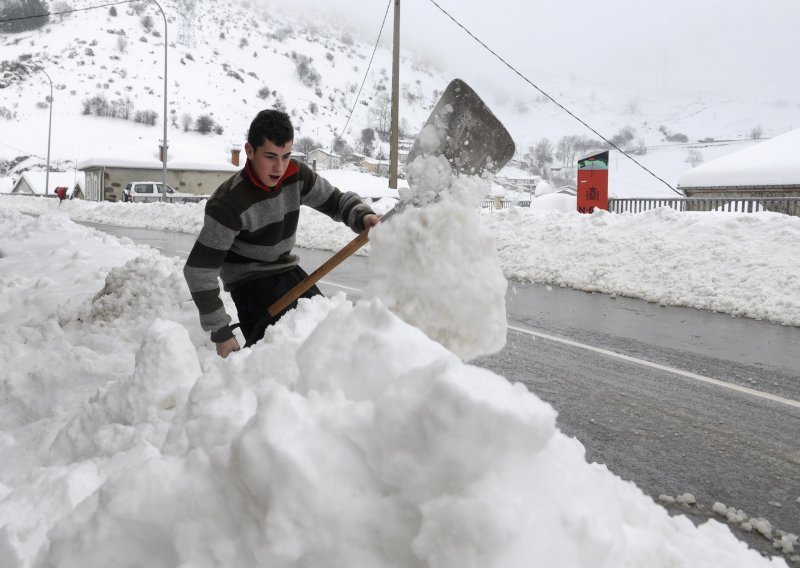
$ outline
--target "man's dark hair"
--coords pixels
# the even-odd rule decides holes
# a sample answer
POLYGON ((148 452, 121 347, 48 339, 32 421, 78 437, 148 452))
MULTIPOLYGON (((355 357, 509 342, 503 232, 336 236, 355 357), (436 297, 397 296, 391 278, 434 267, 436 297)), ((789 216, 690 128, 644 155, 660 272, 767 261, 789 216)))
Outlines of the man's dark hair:
POLYGON ((267 109, 258 113, 251 123, 248 131, 247 138, 248 143, 254 148, 261 147, 267 139, 280 147, 284 146, 287 142, 293 141, 294 131, 289 115, 284 112, 273 109, 267 109))

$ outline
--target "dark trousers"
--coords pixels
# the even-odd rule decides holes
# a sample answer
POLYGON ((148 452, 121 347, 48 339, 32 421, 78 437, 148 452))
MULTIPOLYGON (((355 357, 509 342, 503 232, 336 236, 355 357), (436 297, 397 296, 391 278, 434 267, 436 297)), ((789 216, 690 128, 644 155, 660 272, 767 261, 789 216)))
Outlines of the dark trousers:
MULTIPOLYGON (((273 318, 267 312, 268 307, 281 298, 296 285, 307 277, 307 273, 298 266, 291 270, 277 275, 265 277, 250 281, 234 289, 230 293, 236 306, 241 330, 246 340, 248 347, 263 338, 266 327, 275 323, 283 314, 297 306, 297 301, 293 302, 288 308, 273 318)), ((323 294, 315 284, 299 297, 308 298, 323 294)))

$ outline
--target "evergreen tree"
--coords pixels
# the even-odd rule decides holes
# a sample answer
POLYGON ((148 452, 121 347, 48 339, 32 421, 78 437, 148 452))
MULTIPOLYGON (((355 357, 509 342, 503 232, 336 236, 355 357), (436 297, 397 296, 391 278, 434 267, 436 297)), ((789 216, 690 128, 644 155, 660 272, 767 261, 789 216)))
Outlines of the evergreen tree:
POLYGON ((13 33, 26 31, 38 28, 43 26, 49 21, 48 8, 47 4, 41 0, 6 0, 0 4, 0 20, 12 20, 10 21, 0 21, 0 31, 4 32, 13 33))

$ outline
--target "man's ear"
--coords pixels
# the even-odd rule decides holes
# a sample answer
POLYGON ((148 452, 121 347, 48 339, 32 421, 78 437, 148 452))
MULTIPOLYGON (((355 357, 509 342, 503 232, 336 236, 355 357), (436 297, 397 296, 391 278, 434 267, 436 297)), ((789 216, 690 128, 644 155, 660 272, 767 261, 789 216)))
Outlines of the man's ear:
POLYGON ((254 156, 254 148, 248 143, 250 142, 246 142, 244 148, 245 148, 245 152, 248 159, 252 160, 254 156))

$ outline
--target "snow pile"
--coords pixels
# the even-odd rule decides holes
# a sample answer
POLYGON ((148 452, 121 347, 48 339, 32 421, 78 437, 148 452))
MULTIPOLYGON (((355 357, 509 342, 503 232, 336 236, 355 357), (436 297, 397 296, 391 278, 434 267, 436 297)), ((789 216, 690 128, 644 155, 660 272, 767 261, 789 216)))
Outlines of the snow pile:
POLYGON ((678 212, 667 207, 638 214, 612 214, 599 210, 591 215, 515 208, 484 215, 483 220, 497 236, 498 252, 506 277, 642 299, 667 305, 692 307, 800 326, 800 218, 774 213, 735 214, 718 212, 678 212))
POLYGON ((790 554, 798 551, 798 545, 800 540, 797 535, 774 529, 771 523, 766 519, 759 517, 750 517, 742 510, 719 502, 715 502, 711 509, 720 516, 725 518, 728 523, 740 525, 746 531, 756 531, 766 538, 773 540, 773 545, 784 553, 790 554))
POLYGON ((536 185, 534 193, 535 197, 539 197, 550 194, 554 193, 555 191, 554 187, 546 180, 542 179, 536 185))
MULTIPOLYGON (((560 193, 534 199, 531 207, 485 212, 481 223, 494 237, 505 278, 640 298, 665 305, 685 306, 800 326, 800 248, 800 218, 776 213, 679 212, 666 208, 639 213, 579 215, 570 207, 568 212, 553 211, 555 203, 547 203, 543 211, 537 210, 537 202, 560 198, 560 193)), ((196 233, 202 223, 202 205, 182 205, 64 202, 59 209, 57 200, 5 196, 0 199, 0 208, 40 213, 58 211, 76 220, 91 220, 124 226, 141 226, 196 233)), ((300 215, 297 237, 297 246, 336 251, 355 237, 350 229, 305 206, 300 215)), ((449 167, 442 174, 449 185, 449 167)), ((368 254, 369 244, 357 254, 368 254)))
POLYGON ((377 226, 370 234, 371 248, 370 265, 377 278, 369 287, 368 294, 378 297, 391 310, 466 361, 499 351, 505 344, 507 327, 505 305, 507 283, 498 259, 493 235, 484 228, 474 196, 473 187, 481 182, 470 178, 453 178, 440 201, 420 208, 406 207, 401 214, 377 226))
POLYGON ((547 566, 786 566, 781 560, 767 561, 734 538, 727 527, 713 520, 697 528, 686 517, 673 517, 631 484, 584 460, 584 447, 555 428, 556 411, 520 385, 466 363, 374 300, 353 305, 342 296, 305 300, 266 334, 265 340, 224 360, 216 357, 199 326, 185 286, 170 276, 176 265, 150 249, 131 247, 50 213, 38 219, 0 210, 0 284, 3 307, 0 381, 2 385, 0 453, 0 561, 3 567, 212 566, 493 566, 529 566, 532 558, 547 566))
POLYGON ((564 193, 553 193, 552 192, 538 196, 531 201, 530 209, 536 211, 559 211, 565 213, 572 213, 576 212, 577 206, 577 197, 564 193))

